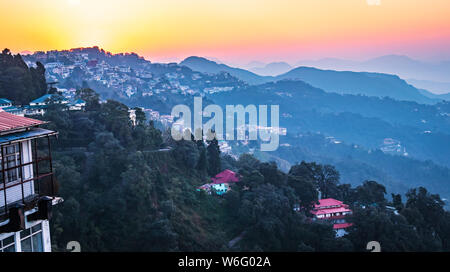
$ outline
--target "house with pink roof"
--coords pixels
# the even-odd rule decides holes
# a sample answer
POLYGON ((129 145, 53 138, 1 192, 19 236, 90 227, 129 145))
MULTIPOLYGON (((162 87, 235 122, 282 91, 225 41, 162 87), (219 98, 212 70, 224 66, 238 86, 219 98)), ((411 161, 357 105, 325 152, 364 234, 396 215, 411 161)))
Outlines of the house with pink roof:
POLYGON ((230 189, 230 185, 234 183, 239 182, 239 178, 236 173, 232 171, 227 169, 216 175, 215 177, 211 178, 212 183, 208 183, 201 186, 197 188, 198 191, 203 190, 207 192, 210 195, 213 188, 217 195, 222 195, 226 193, 230 189))
POLYGON ((227 169, 214 176, 216 177, 211 178, 212 182, 212 183, 217 184, 228 183, 232 183, 239 182, 239 178, 236 173, 228 169, 227 169))
POLYGON ((345 229, 353 225, 351 223, 347 223, 345 219, 347 216, 352 214, 352 211, 349 206, 338 200, 330 198, 325 199, 320 199, 318 204, 315 204, 313 209, 311 212, 316 220, 326 220, 333 223, 333 228, 336 232, 336 236, 340 237, 346 234, 345 229))

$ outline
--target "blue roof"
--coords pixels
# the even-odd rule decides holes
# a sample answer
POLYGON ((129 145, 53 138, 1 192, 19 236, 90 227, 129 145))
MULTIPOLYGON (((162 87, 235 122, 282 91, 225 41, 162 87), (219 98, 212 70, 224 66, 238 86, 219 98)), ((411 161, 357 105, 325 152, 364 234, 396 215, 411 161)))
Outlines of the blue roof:
POLYGON ((85 101, 81 99, 78 99, 74 101, 69 103, 69 105, 73 105, 72 106, 79 104, 86 104, 86 103, 85 101))
POLYGON ((12 104, 12 101, 8 99, 4 98, 0 98, 0 104, 12 104))
POLYGON ((32 129, 22 132, 16 133, 0 136, 0 145, 7 144, 11 142, 22 140, 26 139, 43 137, 49 135, 49 136, 58 134, 57 133, 57 132, 41 128, 32 128, 32 129))
POLYGON ((46 102, 46 101, 51 99, 60 100, 66 100, 63 96, 56 94, 46 94, 30 102, 31 103, 42 103, 46 102))
POLYGON ((29 106, 31 105, 26 105, 25 104, 24 109, 45 109, 49 106, 43 105, 37 105, 29 106))
POLYGON ((5 107, 2 109, 6 112, 10 112, 21 111, 23 110, 14 106, 8 106, 10 107, 5 107))

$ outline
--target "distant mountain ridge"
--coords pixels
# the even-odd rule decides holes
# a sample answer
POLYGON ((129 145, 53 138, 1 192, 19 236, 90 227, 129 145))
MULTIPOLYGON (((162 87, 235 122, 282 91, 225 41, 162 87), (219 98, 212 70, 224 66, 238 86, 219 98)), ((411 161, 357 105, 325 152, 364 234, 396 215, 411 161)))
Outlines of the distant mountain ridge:
POLYGON ((358 94, 370 96, 383 97, 387 96, 397 100, 412 101, 419 103, 431 104, 437 102, 442 99, 429 97, 422 94, 419 90, 396 75, 377 73, 343 71, 325 70, 309 67, 298 67, 293 69, 286 73, 276 76, 260 76, 247 70, 228 66, 223 64, 219 64, 201 57, 190 57, 179 63, 201 73, 217 73, 225 71, 245 82, 252 85, 259 84, 286 79, 293 79, 300 80, 329 92, 333 92, 345 94, 358 94))
POLYGON ((423 89, 419 89, 419 92, 423 95, 433 99, 443 100, 447 101, 450 101, 450 93, 444 94, 435 94, 423 89))
POLYGON ((450 91, 450 82, 439 82, 424 80, 410 79, 406 79, 407 82, 413 85, 419 89, 424 89, 431 92, 436 95, 441 96, 445 96, 449 97, 450 91))
POLYGON ((287 72, 294 68, 287 63, 285 62, 273 62, 268 64, 257 66, 256 66, 249 68, 250 71, 263 76, 276 76, 287 72))
POLYGON ((395 75, 377 73, 359 72, 324 70, 308 67, 299 67, 275 78, 279 79, 299 79, 324 90, 330 92, 334 92, 344 94, 360 94, 370 96, 385 97, 390 97, 398 100, 411 101, 428 104, 438 102, 433 99, 425 96, 416 88, 395 75))
MULTIPOLYGON (((394 74, 406 79, 412 79, 424 81, 430 81, 436 83, 450 81, 450 61, 443 61, 436 63, 434 63, 416 60, 402 55, 387 55, 363 61, 355 61, 333 58, 328 58, 316 60, 304 60, 296 63, 297 66, 309 66, 316 67, 320 69, 330 69, 342 71, 353 71, 376 72, 394 74)), ((437 92, 444 93, 450 91, 444 89, 437 92)), ((417 88, 426 88, 423 86, 417 86, 412 82, 417 88)), ((433 92, 438 90, 429 90, 433 92)))
POLYGON ((270 77, 266 79, 263 77, 251 72, 244 69, 236 68, 223 64, 219 64, 215 62, 202 57, 190 56, 178 64, 184 66, 186 66, 195 71, 210 74, 214 74, 222 72, 227 72, 232 75, 250 84, 257 84, 265 82, 270 81, 270 77))

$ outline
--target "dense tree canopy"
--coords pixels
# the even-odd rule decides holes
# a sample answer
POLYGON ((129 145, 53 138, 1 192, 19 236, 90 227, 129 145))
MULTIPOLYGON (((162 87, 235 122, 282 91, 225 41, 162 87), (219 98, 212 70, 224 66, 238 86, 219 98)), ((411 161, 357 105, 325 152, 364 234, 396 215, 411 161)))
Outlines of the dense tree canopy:
POLYGON ((59 140, 54 144, 55 167, 65 203, 57 207, 52 223, 54 250, 63 250, 67 242, 73 240, 80 241, 84 251, 166 251, 189 250, 214 251, 230 250, 275 251, 365 251, 367 241, 380 241, 383 251, 440 251, 449 249, 450 230, 450 216, 443 208, 443 203, 439 196, 431 194, 424 188, 411 189, 404 204, 401 196, 394 195, 391 201, 385 198, 386 188, 375 181, 366 181, 354 188, 348 184, 341 184, 339 172, 332 165, 323 165, 312 162, 302 162, 293 166, 288 173, 282 172, 274 162, 262 162, 249 154, 242 154, 238 160, 220 153, 217 140, 203 141, 174 140, 145 120, 145 115, 138 113, 136 127, 129 120, 127 106, 112 100, 100 105, 94 91, 85 88, 77 93, 91 104, 84 112, 61 111, 58 107, 50 108, 43 118, 52 122, 47 126, 60 132, 59 140), (349 204, 354 213, 349 219, 353 223, 346 236, 337 239, 331 224, 313 220, 310 211, 320 196, 336 198, 349 204), (209 195, 195 188, 209 182, 209 178, 228 167, 239 174, 240 180, 225 196, 209 195), (394 206, 397 210, 393 211, 389 206, 394 206))
POLYGON ((47 86, 45 76, 45 67, 39 62, 36 63, 36 67, 28 67, 20 55, 13 55, 8 49, 4 49, 0 54, 0 98, 7 98, 16 103, 23 105, 27 104, 32 100, 45 94, 47 89, 47 86))

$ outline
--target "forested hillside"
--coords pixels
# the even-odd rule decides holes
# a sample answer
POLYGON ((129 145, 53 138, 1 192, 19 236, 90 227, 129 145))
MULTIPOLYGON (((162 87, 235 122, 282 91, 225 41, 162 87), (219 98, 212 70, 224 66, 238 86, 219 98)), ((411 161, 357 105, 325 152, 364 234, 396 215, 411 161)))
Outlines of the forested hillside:
POLYGON ((281 172, 274 163, 263 163, 246 153, 237 160, 225 155, 219 156, 217 141, 206 142, 200 141, 173 141, 170 136, 155 129, 138 109, 138 124, 134 128, 128 120, 127 106, 111 100, 104 104, 99 104, 97 95, 91 90, 79 90, 78 95, 89 102, 85 112, 60 111, 56 105, 45 114, 44 119, 51 121, 49 128, 60 131, 60 138, 53 144, 55 167, 64 203, 56 208, 52 222, 53 241, 55 250, 63 250, 68 241, 75 240, 80 242, 84 251, 172 251, 176 250, 227 251, 231 250, 274 251, 364 251, 367 241, 375 240, 380 241, 385 251, 448 250, 450 219, 439 196, 430 194, 423 187, 408 192, 406 202, 396 195, 393 203, 387 203, 385 187, 371 180, 357 187, 340 183, 340 175, 333 166, 302 162, 292 167, 288 173, 281 172), (353 219, 354 225, 347 236, 336 238, 331 225, 311 221, 310 209, 318 197, 319 190, 323 197, 333 197, 349 203, 355 212, 353 219), (195 189, 200 185, 206 183, 211 176, 225 168, 238 172, 242 179, 224 196, 209 195, 195 189), (398 215, 384 208, 388 204, 398 207, 398 215), (304 208, 297 213, 293 208, 298 203, 304 208))
MULTIPOLYGON (((447 144, 450 140, 450 131, 449 102, 444 102, 434 105, 425 105, 412 102, 399 101, 388 98, 381 98, 351 95, 343 95, 325 92, 301 81, 285 80, 248 87, 226 93, 219 93, 207 96, 210 99, 223 106, 238 101, 243 105, 254 104, 271 104, 280 106, 280 126, 285 127, 289 136, 304 135, 310 133, 321 134, 325 137, 330 137, 348 145, 355 145, 367 151, 379 149, 383 146, 385 139, 394 139, 400 143, 402 149, 396 155, 419 160, 425 161, 429 160, 438 165, 449 167, 450 146, 447 144)), ((281 142, 285 141, 293 147, 299 144, 291 138, 288 142, 281 136, 281 142)), ((300 161, 301 158, 280 158, 289 160, 300 161)), ((314 152, 319 151, 313 146, 308 146, 314 152)), ((341 159, 346 159, 345 154, 341 154, 341 159)))
MULTIPOLYGON (((250 150, 240 149, 238 159, 220 152, 218 141, 174 141, 168 132, 158 130, 140 108, 136 108, 136 125, 130 121, 128 106, 113 99, 100 104, 100 95, 90 88, 79 88, 75 96, 87 102, 86 107, 80 111, 69 111, 57 104, 51 104, 42 119, 49 121, 48 128, 59 132, 59 138, 52 143, 54 167, 64 203, 55 207, 51 223, 53 248, 57 251, 64 251, 68 241, 79 241, 83 251, 365 251, 367 242, 380 241, 383 251, 448 251, 450 247, 450 215, 444 208, 445 202, 435 193, 447 185, 448 169, 433 163, 389 155, 348 144, 330 144, 323 134, 303 133, 305 127, 312 131, 329 117, 351 116, 340 120, 343 125, 360 120, 361 124, 372 119, 395 131, 399 128, 425 129, 426 123, 408 120, 408 109, 417 118, 425 118, 445 135, 448 119, 440 113, 447 113, 449 109, 447 103, 431 106, 353 96, 346 97, 361 104, 374 105, 365 116, 360 108, 351 113, 344 96, 326 93, 301 82, 287 81, 254 87, 240 86, 238 90, 206 97, 206 103, 224 103, 235 96, 240 96, 240 103, 281 103, 299 122, 288 122, 295 132, 284 139, 278 153, 248 154, 250 150), (348 220, 353 223, 344 237, 337 238, 331 224, 312 220, 311 209, 321 194, 320 198, 332 197, 343 201, 355 212, 348 220), (240 180, 223 196, 197 191, 199 186, 210 182, 210 178, 226 168, 239 174, 240 180), (282 157, 291 163, 282 171, 273 161, 282 157), (381 105, 386 104, 391 111, 398 110, 398 114, 384 116, 381 105), (303 112, 290 105, 287 101, 302 103, 303 112), (407 194, 387 194, 394 188, 400 188, 407 194), (420 184, 420 178, 429 181, 420 184), (265 161, 258 160, 255 156, 262 157, 265 161), (408 178, 417 180, 406 182, 408 178), (327 116, 320 119, 314 116, 327 116), (399 105, 403 110, 395 109, 399 105)), ((22 81, 6 81, 18 93, 5 97, 12 100, 28 102, 34 92, 20 91, 24 86, 22 81)), ((14 61, 7 64, 6 71, 22 58, 6 53, 8 59, 14 61)), ((234 80, 223 74, 226 81, 234 80)))

